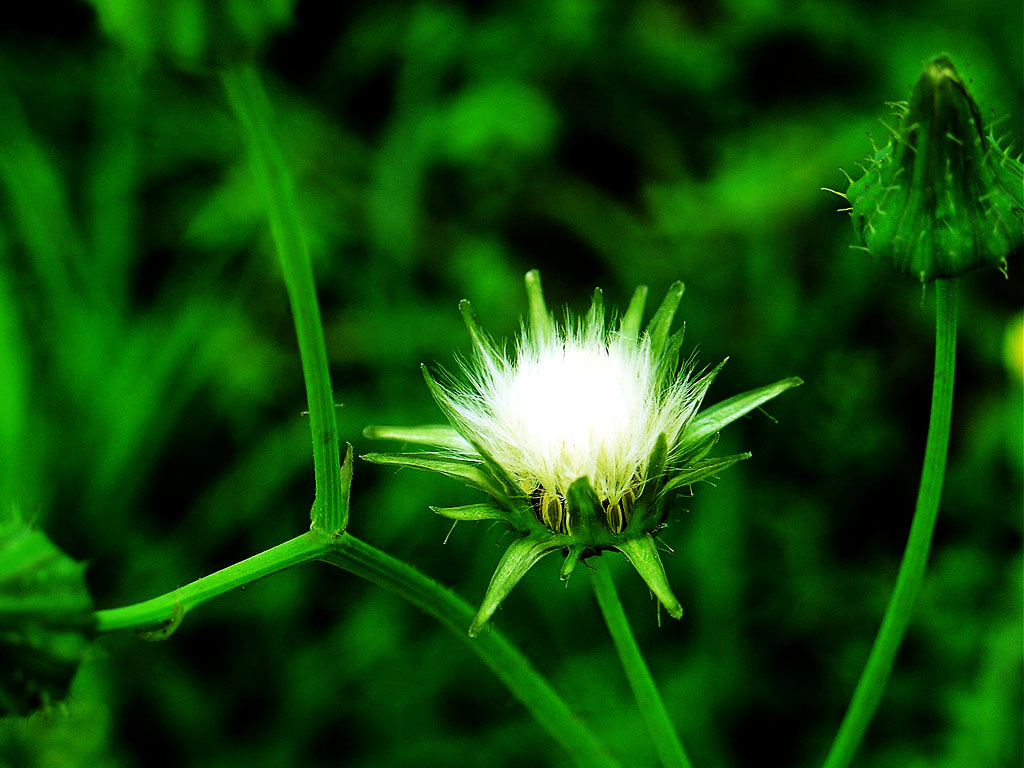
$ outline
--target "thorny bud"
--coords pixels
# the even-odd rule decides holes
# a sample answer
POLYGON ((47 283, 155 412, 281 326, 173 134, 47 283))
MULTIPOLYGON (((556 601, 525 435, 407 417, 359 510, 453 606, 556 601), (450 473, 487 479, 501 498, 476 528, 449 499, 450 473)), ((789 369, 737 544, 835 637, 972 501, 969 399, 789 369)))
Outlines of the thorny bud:
POLYGON ((851 183, 846 193, 854 226, 868 254, 925 283, 938 278, 956 277, 974 269, 993 267, 1005 272, 1007 256, 1024 246, 1024 165, 1002 148, 985 126, 979 109, 949 58, 941 55, 929 62, 913 89, 909 103, 899 104, 899 124, 890 131, 890 143, 876 152, 861 178, 851 183))

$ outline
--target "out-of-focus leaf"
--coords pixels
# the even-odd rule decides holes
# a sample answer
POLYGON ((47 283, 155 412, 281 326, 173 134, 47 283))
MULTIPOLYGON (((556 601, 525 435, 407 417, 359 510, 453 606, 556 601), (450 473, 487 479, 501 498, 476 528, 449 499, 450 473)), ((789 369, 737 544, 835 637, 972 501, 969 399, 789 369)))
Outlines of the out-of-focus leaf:
POLYGON ((0 526, 0 714, 25 714, 63 699, 88 645, 94 624, 91 599, 84 580, 84 565, 73 560, 56 547, 43 533, 21 522, 12 522, 0 526))

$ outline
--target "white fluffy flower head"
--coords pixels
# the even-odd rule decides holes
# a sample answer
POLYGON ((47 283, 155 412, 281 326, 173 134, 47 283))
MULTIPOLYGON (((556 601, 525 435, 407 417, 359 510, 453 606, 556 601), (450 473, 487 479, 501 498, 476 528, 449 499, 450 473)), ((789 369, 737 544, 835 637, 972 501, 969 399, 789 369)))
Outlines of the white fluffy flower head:
POLYGON ((464 365, 470 383, 446 389, 448 410, 463 432, 504 468, 526 494, 543 488, 564 498, 574 481, 587 476, 600 499, 616 504, 626 493, 639 494, 648 462, 660 434, 672 446, 699 403, 704 387, 695 387, 685 368, 666 376, 652 356, 650 339, 645 333, 638 338, 605 328, 603 312, 591 312, 583 322, 552 325, 550 333, 538 334, 524 328, 512 357, 490 345, 479 346, 475 358, 464 365))
POLYGON ((364 458, 375 463, 439 472, 485 492, 488 501, 456 507, 431 507, 435 512, 456 521, 500 521, 517 535, 500 560, 469 631, 476 636, 519 580, 539 559, 556 550, 564 554, 560 577, 567 580, 579 562, 615 550, 626 557, 672 617, 680 618, 683 608, 670 588, 655 539, 667 524, 680 492, 750 456, 709 456, 719 429, 801 382, 794 377, 738 395, 698 414, 697 410, 718 368, 699 376, 679 358, 683 332, 670 330, 684 288, 674 283, 645 328, 641 331, 647 288, 637 288, 622 319, 606 327, 601 291, 596 291, 586 317, 557 324, 547 310, 536 270, 525 275, 530 317, 511 351, 489 339, 466 301, 459 304, 476 351, 462 362, 464 377, 437 379, 424 365, 423 372, 430 391, 450 422, 412 427, 372 426, 364 430, 367 437, 396 440, 428 448, 416 452, 367 454, 364 458))

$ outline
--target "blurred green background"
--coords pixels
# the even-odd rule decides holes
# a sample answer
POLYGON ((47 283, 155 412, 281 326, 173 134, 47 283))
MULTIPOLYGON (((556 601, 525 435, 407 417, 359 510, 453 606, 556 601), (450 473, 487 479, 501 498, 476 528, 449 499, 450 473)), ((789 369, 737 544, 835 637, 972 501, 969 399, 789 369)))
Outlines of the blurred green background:
MULTIPOLYGON (((730 356, 708 402, 794 374, 807 385, 726 433, 719 452, 753 450, 754 458, 697 490, 685 516, 664 534, 669 574, 687 614, 657 626, 655 603, 633 571, 611 558, 636 633, 697 768, 819 765, 846 706, 892 588, 912 512, 927 423, 934 333, 933 294, 851 249, 853 232, 840 200, 819 188, 846 188, 843 175, 885 138, 886 101, 904 100, 927 58, 950 53, 988 117, 1021 150, 1024 12, 1019 2, 601 1, 293 3, 289 0, 97 0, 20 6, 0 27, 0 514, 31 518, 87 569, 96 605, 110 608, 160 594, 301 532, 308 523, 313 477, 301 371, 286 295, 238 132, 215 72, 245 58, 263 71, 296 184, 316 269, 343 438, 365 454, 364 424, 439 421, 417 367, 469 348, 455 304, 467 297, 495 335, 512 335, 525 308, 522 273, 540 267, 551 306, 583 309, 595 284, 620 308, 640 282, 659 300, 673 279, 685 280, 686 344, 708 365, 730 356)), ((310 565, 261 582, 197 610, 168 642, 149 644, 127 635, 100 638, 80 670, 66 705, 32 719, 0 721, 0 766, 567 765, 568 759, 460 641, 400 600, 327 565, 310 565)), ((884 701, 859 756, 858 766, 1020 766, 1022 755, 1022 267, 1018 254, 1008 274, 976 273, 963 280, 960 349, 949 475, 925 589, 884 701)), ((628 766, 656 762, 584 577, 560 585, 554 558, 532 570, 496 619, 628 766)), ((449 525, 426 508, 477 499, 458 483, 357 464, 350 530, 478 602, 505 541, 497 528, 449 525)))

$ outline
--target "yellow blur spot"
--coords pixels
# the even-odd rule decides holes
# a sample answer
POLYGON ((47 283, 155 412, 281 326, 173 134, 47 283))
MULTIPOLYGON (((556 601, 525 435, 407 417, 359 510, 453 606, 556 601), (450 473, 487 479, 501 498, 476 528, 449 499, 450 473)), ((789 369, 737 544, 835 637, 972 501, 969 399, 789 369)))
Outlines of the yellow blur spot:
POLYGON ((1007 366, 1018 379, 1024 382, 1024 312, 1016 315, 1010 322, 1007 327, 1004 339, 1004 359, 1007 366))

